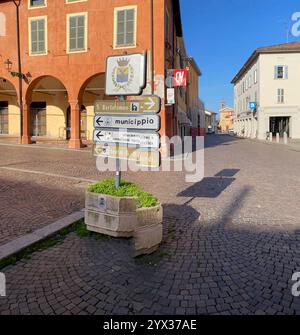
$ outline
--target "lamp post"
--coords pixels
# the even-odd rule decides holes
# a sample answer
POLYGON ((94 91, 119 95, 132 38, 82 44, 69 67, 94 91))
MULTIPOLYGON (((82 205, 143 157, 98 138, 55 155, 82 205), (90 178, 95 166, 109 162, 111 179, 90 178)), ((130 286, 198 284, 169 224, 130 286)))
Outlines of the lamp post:
POLYGON ((13 62, 12 64, 12 61, 9 59, 7 59, 4 63, 8 72, 11 72, 13 62))
MULTIPOLYGON (((16 21, 17 39, 17 43, 18 63, 18 74, 22 74, 21 54, 20 39, 20 8, 21 0, 13 0, 14 3, 16 8, 16 21)), ((22 143, 23 131, 23 96, 22 98, 23 93, 22 84, 23 76, 19 75, 19 98, 20 118, 20 143, 22 143)))

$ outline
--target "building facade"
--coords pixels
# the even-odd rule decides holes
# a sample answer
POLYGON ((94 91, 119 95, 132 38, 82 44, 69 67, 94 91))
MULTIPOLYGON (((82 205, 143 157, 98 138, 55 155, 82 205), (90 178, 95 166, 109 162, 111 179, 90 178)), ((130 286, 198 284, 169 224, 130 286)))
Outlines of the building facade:
POLYGON ((199 80, 202 74, 201 71, 193 57, 188 57, 188 78, 187 76, 188 82, 188 115, 192 126, 191 131, 191 135, 195 137, 196 136, 205 136, 205 107, 203 102, 199 98, 199 80))
POLYGON ((218 127, 221 132, 226 133, 230 130, 234 129, 234 109, 226 105, 224 101, 222 101, 221 104, 219 112, 219 122, 218 127))
POLYGON ((236 133, 240 136, 262 139, 266 139, 269 133, 282 136, 286 133, 292 139, 300 139, 300 96, 297 89, 300 79, 300 42, 295 42, 257 49, 251 56, 243 67, 235 77, 232 82, 234 86, 234 109, 235 113, 234 122, 234 126, 236 133))
POLYGON ((176 106, 165 106, 165 81, 168 69, 173 69, 175 65, 177 38, 182 36, 179 0, 113 0, 109 1, 97 0, 20 0, 20 35, 22 74, 18 74, 17 34, 16 25, 16 9, 13 1, 0 1, 0 17, 2 21, 0 40, 0 136, 20 136, 20 101, 22 100, 23 113, 22 122, 22 143, 27 144, 44 139, 53 139, 68 140, 70 148, 81 148, 83 140, 92 141, 94 109, 95 100, 113 99, 104 95, 106 56, 128 53, 147 53, 147 86, 142 94, 156 94, 162 98, 161 123, 161 135, 173 136, 178 134, 177 123, 176 106), (19 75, 21 78, 21 90, 19 84, 19 75))
POLYGON ((205 132, 208 133, 215 133, 217 130, 217 113, 213 112, 214 111, 205 110, 205 132))
MULTIPOLYGON (((182 139, 186 136, 190 136, 191 128, 191 121, 188 112, 189 112, 188 101, 188 86, 183 86, 181 87, 175 87, 175 91, 176 101, 175 107, 177 120, 177 133, 182 139)), ((187 55, 185 46, 184 39, 178 36, 177 41, 177 46, 175 60, 175 65, 174 69, 186 69, 187 65, 187 55)))

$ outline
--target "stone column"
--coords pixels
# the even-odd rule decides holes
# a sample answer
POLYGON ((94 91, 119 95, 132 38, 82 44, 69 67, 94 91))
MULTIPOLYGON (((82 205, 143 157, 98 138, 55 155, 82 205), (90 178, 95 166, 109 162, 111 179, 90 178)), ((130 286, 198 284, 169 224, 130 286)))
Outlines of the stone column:
POLYGON ((258 114, 257 127, 258 139, 262 140, 266 140, 266 133, 268 130, 265 125, 266 125, 266 116, 264 115, 264 111, 261 109, 259 109, 258 114))
POLYGON ((23 104, 23 119, 22 130, 23 132, 21 140, 21 144, 30 144, 32 143, 30 133, 30 103, 28 102, 23 104))
POLYGON ((80 113, 80 104, 76 101, 69 101, 71 114, 71 138, 69 142, 69 148, 76 149, 82 148, 83 147, 81 139, 81 134, 80 113))

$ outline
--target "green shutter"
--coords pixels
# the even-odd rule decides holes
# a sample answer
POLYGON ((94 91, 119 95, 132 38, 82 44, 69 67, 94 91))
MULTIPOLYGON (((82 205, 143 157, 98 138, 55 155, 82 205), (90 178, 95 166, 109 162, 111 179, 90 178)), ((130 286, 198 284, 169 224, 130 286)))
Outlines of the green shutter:
POLYGON ((122 46, 133 45, 134 43, 135 21, 135 9, 130 9, 126 10, 121 10, 117 12, 117 24, 116 22, 117 28, 117 32, 116 40, 117 46, 122 46))
POLYGON ((84 50, 85 48, 85 27, 86 23, 85 20, 85 16, 81 15, 79 16, 73 16, 69 18, 69 51, 77 51, 84 50))
POLYGON ((45 19, 39 19, 37 20, 31 21, 30 30, 31 28, 31 53, 34 54, 42 54, 46 52, 46 48, 45 23, 45 19))

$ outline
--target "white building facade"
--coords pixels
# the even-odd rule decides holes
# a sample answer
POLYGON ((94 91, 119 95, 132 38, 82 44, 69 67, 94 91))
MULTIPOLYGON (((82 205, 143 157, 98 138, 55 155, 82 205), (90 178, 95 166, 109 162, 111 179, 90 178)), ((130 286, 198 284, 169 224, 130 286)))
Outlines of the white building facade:
POLYGON ((300 139, 300 42, 286 44, 257 49, 248 60, 233 80, 234 88, 234 128, 237 135, 251 138, 266 139, 271 132, 275 137, 277 133, 282 137, 286 133, 291 139, 300 139))

